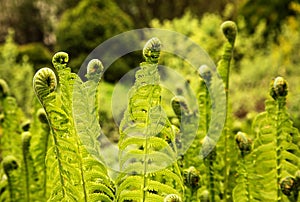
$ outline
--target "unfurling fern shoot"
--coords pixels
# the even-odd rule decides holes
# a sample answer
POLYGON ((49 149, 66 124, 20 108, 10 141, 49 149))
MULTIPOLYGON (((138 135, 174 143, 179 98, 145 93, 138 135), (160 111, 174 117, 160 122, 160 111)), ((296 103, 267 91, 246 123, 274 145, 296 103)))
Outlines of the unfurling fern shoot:
POLYGON ((224 192, 225 190, 224 196, 225 202, 226 202, 231 195, 231 193, 228 193, 229 189, 230 164, 230 158, 229 157, 231 145, 233 145, 233 138, 230 138, 229 124, 229 120, 228 122, 230 112, 229 111, 229 103, 228 101, 229 85, 230 65, 233 54, 234 45, 237 33, 237 27, 235 23, 231 21, 225 21, 221 26, 222 31, 227 40, 226 44, 225 42, 223 53, 221 59, 218 64, 217 69, 218 72, 223 80, 224 84, 225 84, 226 102, 227 107, 226 108, 226 117, 225 124, 223 132, 224 136, 224 159, 225 163, 224 170, 224 192))
POLYGON ((254 130, 256 133, 256 137, 254 141, 254 147, 253 154, 255 159, 254 172, 256 179, 257 193, 259 194, 258 198, 267 201, 273 200, 278 201, 285 200, 280 187, 281 180, 286 177, 291 176, 299 169, 300 156, 300 152, 298 144, 299 134, 298 130, 294 128, 286 107, 286 97, 288 93, 287 83, 284 78, 278 77, 271 81, 270 90, 270 96, 273 97, 265 102, 265 106, 266 111, 258 115, 254 123, 254 130))
POLYGON ((251 171, 252 161, 250 156, 249 158, 249 154, 252 150, 252 141, 248 136, 247 134, 242 132, 238 132, 235 138, 237 145, 240 151, 241 155, 240 161, 238 167, 238 176, 237 183, 234 189, 233 190, 233 201, 237 202, 242 201, 248 202, 253 201, 253 197, 252 193, 255 185, 253 185, 254 183, 250 176, 251 176, 251 171))
POLYGON ((172 126, 165 114, 161 105, 161 95, 160 76, 157 70, 161 44, 158 38, 152 38, 146 44, 143 50, 143 54, 146 62, 140 64, 141 69, 136 72, 135 77, 136 79, 134 85, 129 92, 129 101, 128 106, 120 125, 120 135, 119 146, 120 152, 119 156, 120 160, 120 174, 117 180, 117 201, 163 201, 165 196, 169 194, 175 194, 181 197, 182 191, 182 181, 179 168, 176 162, 176 153, 175 134, 172 126))

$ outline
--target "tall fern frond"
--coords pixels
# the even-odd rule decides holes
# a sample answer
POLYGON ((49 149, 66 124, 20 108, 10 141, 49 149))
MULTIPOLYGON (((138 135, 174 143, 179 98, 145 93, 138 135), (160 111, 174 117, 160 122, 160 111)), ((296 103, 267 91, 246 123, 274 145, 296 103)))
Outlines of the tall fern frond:
POLYGON ((99 124, 97 102, 97 95, 98 85, 104 69, 100 60, 94 59, 88 63, 86 76, 88 80, 84 82, 78 80, 74 83, 73 98, 73 109, 76 132, 83 144, 82 148, 83 160, 83 167, 84 171, 83 174, 86 181, 87 201, 114 201, 114 187, 112 181, 108 175, 107 168, 101 156, 99 138, 101 133, 101 129, 99 124))
POLYGON ((161 43, 157 38, 152 38, 146 44, 143 50, 144 57, 146 61, 140 64, 141 69, 136 72, 135 76, 136 80, 134 85, 130 90, 128 95, 129 99, 128 107, 120 124, 120 136, 119 145, 120 151, 119 155, 120 161, 120 173, 117 180, 117 190, 116 195, 118 201, 162 201, 166 195, 171 194, 182 195, 182 184, 181 175, 176 160, 177 150, 175 140, 175 133, 168 119, 161 106, 161 96, 160 77, 157 69, 161 43))
POLYGON ((40 187, 39 188, 38 183, 39 177, 38 179, 38 174, 35 169, 35 167, 31 153, 30 149, 31 137, 32 137, 30 132, 23 132, 22 135, 22 152, 23 156, 22 165, 22 171, 24 180, 24 188, 25 200, 28 201, 34 201, 39 200, 41 196, 40 187))
POLYGON ((231 168, 230 169, 231 162, 229 161, 233 159, 228 156, 233 153, 229 149, 232 148, 234 144, 233 138, 230 138, 229 123, 228 119, 230 118, 229 115, 229 104, 228 99, 229 85, 230 65, 233 54, 234 45, 237 33, 237 27, 235 23, 231 21, 225 21, 221 26, 221 28, 225 37, 226 37, 227 41, 224 45, 224 48, 223 53, 221 59, 218 64, 217 69, 217 70, 221 77, 223 81, 225 86, 226 100, 226 116, 225 125, 223 130, 224 138, 224 152, 223 158, 225 162, 224 163, 224 200, 225 202, 230 198, 231 194, 232 193, 229 193, 230 188, 229 187, 229 179, 231 168))
POLYGON ((3 110, 4 120, 2 124, 3 133, 0 138, 1 151, 1 155, 3 156, 12 155, 16 156, 17 159, 21 158, 21 140, 20 135, 21 131, 20 124, 20 112, 15 98, 10 96, 8 96, 4 98, 3 103, 3 110))
MULTIPOLYGON (((81 198, 78 189, 80 182, 78 176, 80 176, 75 162, 78 160, 75 148, 73 142, 76 142, 70 130, 71 125, 69 117, 61 108, 61 102, 60 98, 55 90, 57 85, 57 80, 53 71, 48 68, 41 68, 35 75, 33 79, 33 84, 35 91, 47 114, 53 140, 53 146, 48 150, 47 157, 56 156, 55 160, 51 163, 51 170, 48 176, 52 176, 55 188, 53 190, 49 200, 66 200, 75 201, 81 198)), ((50 164, 49 160, 46 164, 50 164)))
POLYGON ((41 195, 43 198, 47 198, 49 194, 48 187, 49 186, 47 174, 48 171, 47 166, 45 161, 47 154, 48 149, 51 145, 50 134, 50 129, 46 113, 44 109, 42 108, 41 108, 37 111, 35 119, 37 123, 33 123, 39 126, 30 132, 33 133, 34 138, 32 138, 32 145, 30 149, 34 162, 34 166, 36 170, 36 171, 39 175, 39 179, 38 183, 41 190, 41 195))
POLYGON ((253 154, 255 159, 254 169, 254 173, 257 177, 256 182, 257 191, 261 200, 268 201, 278 201, 285 200, 280 189, 279 185, 282 179, 286 177, 291 176, 299 169, 300 163, 298 142, 299 134, 297 129, 293 127, 293 124, 287 111, 286 104, 286 96, 288 92, 287 83, 282 77, 278 77, 271 82, 270 94, 272 98, 266 101, 266 111, 256 119, 254 126, 254 130, 256 133, 256 138, 254 142, 254 149, 253 154))
POLYGON ((233 201, 237 202, 242 201, 248 202, 253 201, 255 201, 257 198, 255 191, 255 182, 254 182, 252 177, 253 173, 251 169, 252 167, 253 162, 253 158, 251 158, 251 153, 250 155, 252 148, 252 141, 246 134, 242 132, 238 132, 235 139, 237 144, 240 151, 241 156, 237 171, 238 173, 238 177, 237 179, 235 188, 233 190, 233 201))

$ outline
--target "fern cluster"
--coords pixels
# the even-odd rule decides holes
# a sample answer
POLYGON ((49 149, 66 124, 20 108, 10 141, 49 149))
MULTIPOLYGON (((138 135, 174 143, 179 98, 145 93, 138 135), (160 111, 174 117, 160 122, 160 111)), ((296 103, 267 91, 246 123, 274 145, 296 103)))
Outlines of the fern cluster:
POLYGON ((128 93, 128 103, 119 127, 118 156, 118 172, 112 171, 110 165, 105 161, 103 149, 106 145, 101 145, 102 131, 99 122, 99 112, 98 95, 101 91, 98 84, 105 70, 100 60, 92 59, 87 66, 87 73, 83 79, 72 72, 68 65, 69 58, 67 53, 58 52, 52 58, 53 68, 43 68, 37 71, 33 79, 33 88, 40 105, 35 107, 35 114, 31 122, 25 121, 14 97, 10 96, 9 89, 5 81, 0 79, 0 158, 1 164, 0 175, 0 201, 86 201, 127 202, 216 201, 299 201, 300 179, 300 138, 298 130, 294 127, 286 108, 286 97, 288 93, 287 82, 281 77, 274 78, 270 86, 270 99, 266 101, 265 111, 256 117, 251 132, 247 134, 241 131, 235 134, 231 126, 229 81, 231 61, 237 29, 233 22, 225 22, 221 27, 226 40, 217 71, 206 65, 199 67, 197 80, 198 110, 192 111, 183 94, 175 95, 170 101, 175 117, 168 116, 162 103, 163 90, 158 69, 162 43, 155 36, 145 44, 143 51, 144 62, 140 63, 140 68, 135 73, 135 81, 128 93), (192 142, 186 152, 186 145, 192 142))

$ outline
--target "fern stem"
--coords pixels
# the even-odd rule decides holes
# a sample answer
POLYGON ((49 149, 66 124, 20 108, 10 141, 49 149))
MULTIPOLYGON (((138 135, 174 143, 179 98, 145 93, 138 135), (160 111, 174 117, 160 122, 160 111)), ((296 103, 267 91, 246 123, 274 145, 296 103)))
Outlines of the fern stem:
POLYGON ((281 155, 282 151, 281 144, 282 146, 281 139, 281 124, 279 123, 283 122, 281 120, 282 113, 284 113, 283 110, 285 106, 285 97, 278 97, 277 101, 277 105, 276 122, 276 159, 277 157, 276 164, 277 162, 276 169, 277 187, 277 196, 276 201, 281 201, 281 190, 279 184, 280 186, 281 176, 282 178, 281 173, 282 170, 281 165, 281 155))
POLYGON ((228 125, 229 111, 228 95, 229 89, 229 82, 230 64, 232 56, 234 45, 235 40, 237 32, 237 28, 235 23, 231 21, 225 21, 221 26, 223 33, 227 39, 227 41, 224 46, 224 50, 220 61, 218 65, 218 72, 223 80, 225 84, 226 108, 226 116, 224 128, 223 132, 225 135, 224 145, 225 149, 224 156, 225 165, 224 170, 224 191, 225 189, 224 198, 225 196, 224 201, 226 202, 227 200, 227 194, 229 190, 229 182, 230 164, 228 154, 230 152, 229 143, 229 138, 230 138, 228 125))
POLYGON ((80 171, 82 183, 83 192, 84 196, 84 201, 86 202, 88 201, 87 197, 86 184, 84 174, 83 167, 82 156, 82 152, 80 150, 80 144, 78 140, 77 142, 77 149, 80 157, 79 160, 80 171))
POLYGON ((56 158, 58 162, 58 166, 59 174, 60 182, 63 188, 62 189, 62 196, 65 197, 65 185, 64 180, 62 175, 63 169, 62 163, 60 159, 61 159, 60 154, 60 152, 58 148, 58 142, 56 136, 53 134, 55 134, 53 129, 51 126, 51 130, 53 135, 53 139, 55 151, 56 158))
POLYGON ((22 135, 22 150, 24 166, 25 174, 24 172, 25 178, 25 195, 26 201, 30 201, 30 182, 29 178, 31 177, 29 171, 29 166, 31 166, 33 165, 29 165, 28 158, 29 160, 29 148, 31 136, 29 132, 24 132, 22 135))

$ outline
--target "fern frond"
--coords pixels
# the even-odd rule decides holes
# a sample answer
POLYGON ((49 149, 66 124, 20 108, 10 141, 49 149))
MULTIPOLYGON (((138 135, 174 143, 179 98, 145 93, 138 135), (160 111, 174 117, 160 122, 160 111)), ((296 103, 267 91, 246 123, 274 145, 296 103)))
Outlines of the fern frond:
POLYGON ((20 186, 19 185, 21 181, 20 171, 19 164, 14 156, 10 155, 8 155, 3 159, 2 164, 4 172, 7 178, 7 188, 9 192, 9 201, 19 201, 23 200, 23 194, 20 186))
POLYGON ((157 68, 157 64, 160 53, 160 42, 156 37, 147 42, 143 50, 143 54, 146 61, 140 64, 141 69, 136 72, 135 76, 136 80, 134 85, 128 93, 129 99, 128 107, 120 124, 119 156, 120 160, 120 173, 117 179, 117 190, 116 195, 118 201, 124 201, 128 200, 139 201, 162 201, 164 195, 176 192, 180 196, 182 192, 182 180, 175 181, 171 179, 172 183, 168 181, 169 171, 173 173, 179 178, 181 178, 180 172, 176 162, 177 150, 175 142, 175 134, 171 124, 165 114, 161 106, 161 95, 160 78, 157 68), (162 179, 166 184, 160 184, 162 179))
POLYGON ((3 133, 0 138, 1 149, 1 156, 14 155, 17 159, 21 158, 21 142, 20 135, 21 131, 20 126, 20 112, 15 98, 10 96, 7 96, 3 101, 3 108, 4 120, 2 124, 3 133))
POLYGON ((40 187, 38 187, 38 183, 39 179, 38 173, 36 172, 32 156, 30 151, 31 137, 32 137, 30 132, 23 132, 22 135, 22 151, 23 157, 22 166, 24 181, 24 189, 25 197, 26 201, 36 200, 41 197, 40 192, 40 187))
POLYGON ((43 199, 48 197, 48 191, 47 186, 48 188, 49 183, 47 183, 47 174, 48 170, 45 161, 49 145, 51 146, 50 135, 50 129, 46 113, 44 109, 40 107, 37 111, 35 119, 36 123, 34 123, 37 127, 34 129, 30 129, 31 133, 33 133, 35 138, 32 138, 32 145, 30 149, 30 151, 32 154, 34 165, 36 171, 39 175, 39 179, 38 183, 41 190, 42 195, 43 199))
POLYGON ((255 174, 263 177, 257 184, 261 187, 266 187, 262 190, 257 190, 261 198, 267 200, 274 200, 279 201, 284 199, 279 186, 281 180, 286 177, 291 176, 297 171, 300 165, 299 148, 295 141, 295 137, 299 137, 299 134, 296 128, 294 128, 286 108, 287 83, 282 77, 278 77, 271 82, 270 90, 270 94, 273 100, 266 100, 266 112, 255 121, 254 128, 257 132, 255 141, 254 142, 254 151, 255 159, 254 170, 255 174))
POLYGON ((89 79, 85 82, 78 80, 74 83, 73 94, 73 115, 76 132, 80 140, 83 145, 81 151, 83 159, 82 164, 83 171, 82 176, 86 181, 87 201, 93 200, 90 197, 97 199, 99 197, 106 201, 113 201, 115 197, 114 197, 112 181, 108 175, 108 171, 100 151, 100 145, 99 138, 101 133, 101 129, 99 124, 97 102, 97 89, 104 69, 101 61, 94 59, 88 62, 86 79, 89 79), (94 185, 91 187, 87 185, 94 185), (93 175, 89 174, 90 171, 93 175), (102 193, 100 194, 95 194, 96 193, 102 193))
MULTIPOLYGON (((58 175, 59 181, 55 183, 56 189, 53 190, 49 200, 56 198, 55 193, 67 198, 73 198, 68 192, 70 190, 74 190, 78 189, 77 185, 79 184, 78 179, 74 180, 71 176, 80 176, 78 169, 73 169, 78 166, 70 166, 77 164, 76 160, 78 159, 76 151, 72 142, 76 142, 74 135, 71 130, 71 122, 69 117, 66 113, 61 107, 61 102, 60 97, 52 86, 57 86, 56 81, 57 81, 54 73, 51 69, 47 68, 42 68, 35 75, 33 80, 33 84, 35 91, 47 114, 53 140, 53 144, 52 149, 50 148, 47 156, 56 156, 56 168, 53 168, 55 175, 54 176, 58 175), (53 153, 49 152, 53 150, 53 153), (61 190, 59 191, 53 191, 55 190, 61 190)), ((73 191, 74 194, 79 194, 79 195, 73 197, 78 199, 81 198, 79 192, 77 191, 73 191)))

